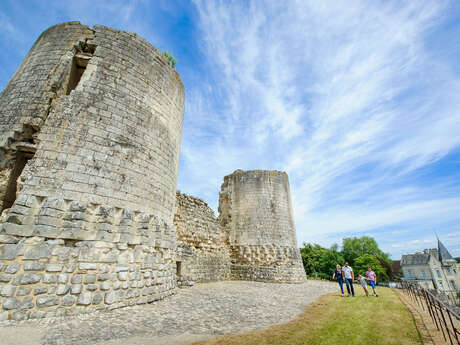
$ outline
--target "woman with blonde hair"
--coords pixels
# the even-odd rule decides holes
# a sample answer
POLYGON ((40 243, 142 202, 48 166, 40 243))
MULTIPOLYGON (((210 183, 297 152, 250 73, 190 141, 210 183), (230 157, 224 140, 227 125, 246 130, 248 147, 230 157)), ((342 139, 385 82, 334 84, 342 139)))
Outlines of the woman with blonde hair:
POLYGON ((341 296, 344 297, 343 282, 344 282, 343 277, 341 266, 337 264, 336 267, 336 271, 335 269, 333 275, 332 279, 336 279, 340 287, 341 291, 341 296))

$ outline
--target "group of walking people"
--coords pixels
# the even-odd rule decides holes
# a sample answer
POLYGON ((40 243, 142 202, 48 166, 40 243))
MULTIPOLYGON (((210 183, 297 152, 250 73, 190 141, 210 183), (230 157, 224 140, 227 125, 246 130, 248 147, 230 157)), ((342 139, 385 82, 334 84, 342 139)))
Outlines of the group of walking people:
POLYGON ((378 297, 376 290, 376 275, 369 266, 364 278, 363 274, 359 274, 358 280, 355 280, 353 269, 349 266, 348 262, 344 262, 344 267, 337 265, 334 271, 332 279, 336 279, 340 287, 341 291, 341 296, 344 297, 344 293, 343 284, 345 281, 347 291, 348 293, 347 297, 354 297, 355 295, 353 283, 359 281, 361 284, 367 297, 369 296, 369 292, 367 288, 368 284, 372 287, 374 296, 378 297))

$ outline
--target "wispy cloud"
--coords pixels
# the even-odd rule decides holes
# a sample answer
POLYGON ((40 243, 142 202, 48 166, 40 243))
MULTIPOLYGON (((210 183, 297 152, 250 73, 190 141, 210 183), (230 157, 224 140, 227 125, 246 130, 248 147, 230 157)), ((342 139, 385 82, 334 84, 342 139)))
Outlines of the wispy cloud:
POLYGON ((202 184, 194 185, 190 181, 205 181, 208 185, 204 196, 216 206, 218 184, 224 174, 239 168, 247 169, 254 168, 287 170, 290 176, 299 241, 313 240, 325 234, 340 234, 392 227, 419 224, 425 229, 460 220, 460 189, 455 179, 433 179, 427 187, 419 173, 424 167, 433 166, 460 146, 460 79, 445 61, 440 61, 430 49, 427 37, 440 26, 447 15, 449 2, 416 3, 332 2, 314 3, 299 1, 285 3, 267 2, 252 2, 248 5, 239 2, 197 1, 201 30, 210 78, 201 80, 203 85, 192 85, 193 90, 213 84, 209 93, 200 93, 206 99, 206 116, 198 110, 204 100, 199 97, 190 99, 187 114, 191 119, 184 128, 182 176, 187 175, 183 188, 198 194, 204 190, 202 184), (196 141, 196 135, 186 132, 191 128, 207 127, 209 113, 219 120, 211 137, 196 141), (201 170, 203 164, 210 169, 201 170))
POLYGON ((115 0, 66 2, 29 2, 27 6, 8 0, 0 6, 1 37, 0 78, 4 86, 40 32, 58 22, 77 20, 89 25, 101 24, 135 32, 161 49, 169 49, 178 54, 178 68, 186 87, 186 108, 179 175, 179 189, 207 200, 217 211, 218 193, 223 176, 237 169, 276 169, 289 173, 299 242, 312 241, 327 245, 345 236, 366 234, 375 236, 384 249, 396 255, 432 244, 410 242, 417 240, 434 241, 434 229, 454 253, 459 253, 460 223, 460 109, 460 49, 454 47, 460 28, 458 21, 460 6, 454 1, 418 2, 332 1, 214 1, 194 0, 193 5, 180 1, 115 0))

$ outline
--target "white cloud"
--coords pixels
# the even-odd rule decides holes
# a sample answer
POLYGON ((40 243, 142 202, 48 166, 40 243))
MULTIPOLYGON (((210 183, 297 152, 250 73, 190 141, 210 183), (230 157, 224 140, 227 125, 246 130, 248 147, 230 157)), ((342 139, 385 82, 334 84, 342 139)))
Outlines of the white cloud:
MULTIPOLYGON (((460 220, 458 189, 454 180, 432 182, 431 194, 424 193, 430 188, 410 179, 419 169, 435 163, 460 145, 460 97, 460 81, 448 64, 436 60, 426 43, 426 35, 436 28, 446 14, 442 2, 419 3, 305 2, 253 2, 249 5, 219 1, 197 1, 203 49, 207 58, 208 71, 216 81, 203 97, 210 97, 204 117, 198 104, 204 100, 193 96, 186 114, 193 129, 208 128, 209 115, 219 117, 212 136, 198 142, 188 126, 184 127, 182 176, 187 175, 187 182, 179 181, 184 189, 200 194, 200 188, 205 188, 204 196, 215 208, 218 187, 224 175, 238 168, 248 169, 253 168, 287 170, 290 176, 299 241, 313 240, 326 232, 340 234, 407 224, 425 223, 434 227, 443 222, 460 220), (196 188, 192 181, 201 181, 208 186, 196 188)), ((200 93, 201 85, 192 85, 193 92, 200 93)))

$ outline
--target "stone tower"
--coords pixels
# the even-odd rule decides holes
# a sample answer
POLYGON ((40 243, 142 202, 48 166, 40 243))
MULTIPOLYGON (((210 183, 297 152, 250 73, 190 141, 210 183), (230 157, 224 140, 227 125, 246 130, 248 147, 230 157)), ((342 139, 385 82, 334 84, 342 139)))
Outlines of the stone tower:
POLYGON ((297 243, 292 211, 289 182, 286 172, 257 170, 246 171, 238 170, 232 174, 225 177, 221 189, 219 201, 220 222, 227 234, 230 249, 231 265, 231 273, 234 279, 282 282, 297 282, 304 281, 306 277, 297 243))
POLYGON ((20 319, 88 311, 150 302, 172 293, 175 287, 175 268, 174 255, 176 235, 172 225, 184 107, 184 88, 177 72, 157 49, 135 34, 95 25, 92 29, 75 21, 51 27, 40 36, 0 96, 0 204, 2 212, 0 224, 0 289, 3 297, 0 301, 0 319, 11 318, 20 319))

